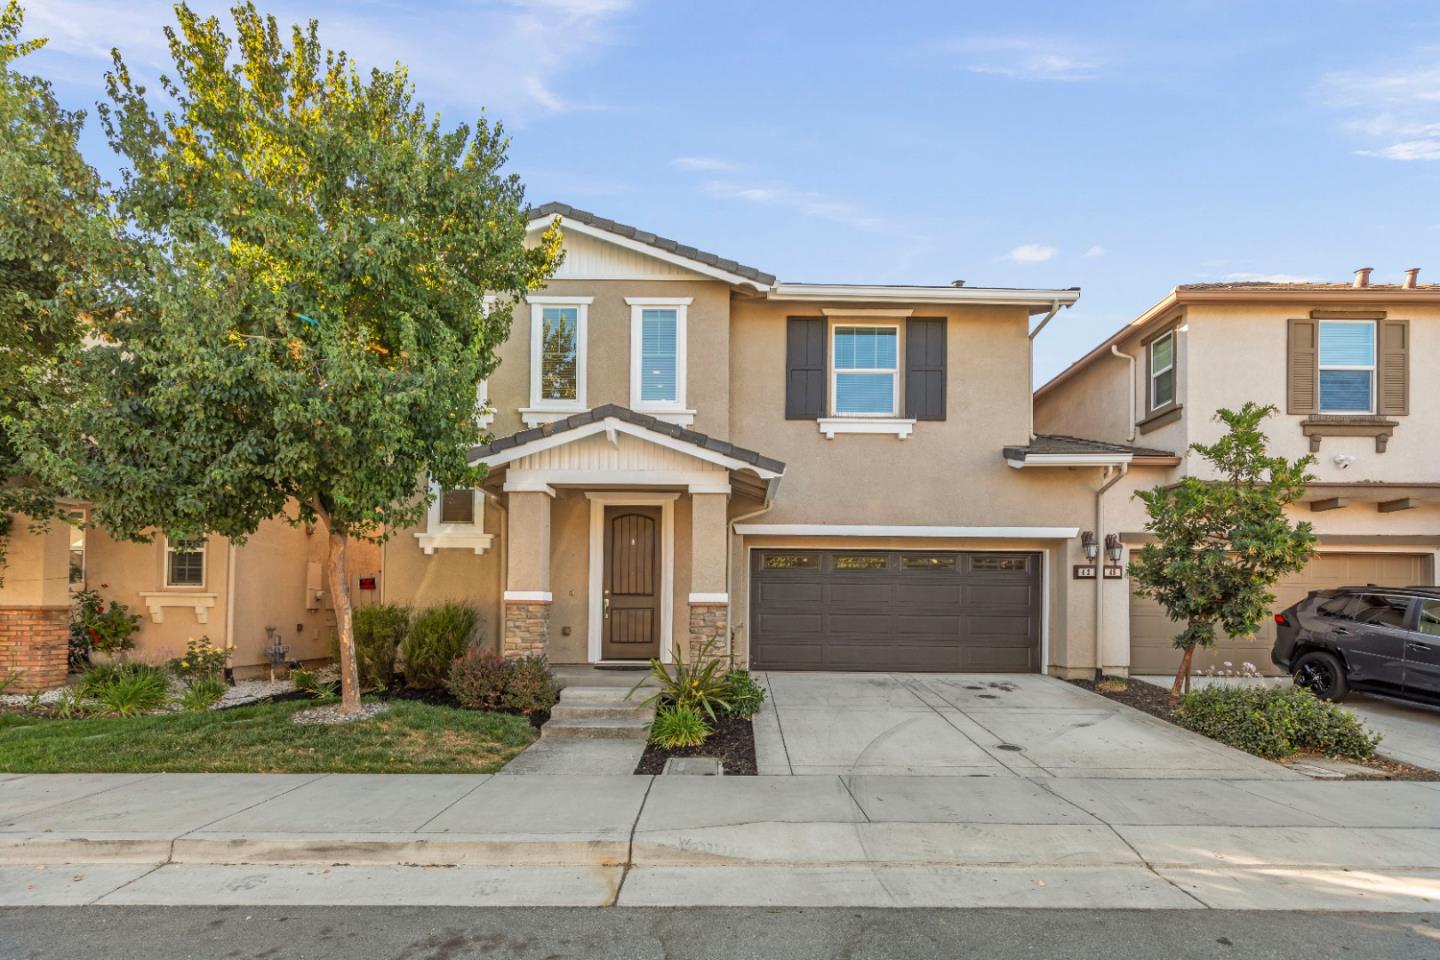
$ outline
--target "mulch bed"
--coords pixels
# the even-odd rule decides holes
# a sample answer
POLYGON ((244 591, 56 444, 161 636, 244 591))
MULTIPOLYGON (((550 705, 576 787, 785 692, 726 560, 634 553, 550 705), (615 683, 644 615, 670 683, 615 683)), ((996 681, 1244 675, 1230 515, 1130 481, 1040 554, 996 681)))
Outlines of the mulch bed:
MULTIPOLYGON (((1089 680, 1070 680, 1073 684, 1151 715, 1165 721, 1182 727, 1168 689, 1143 681, 1129 681, 1123 689, 1104 688, 1089 680)), ((1367 768, 1373 775, 1346 775, 1345 780, 1356 781, 1395 780, 1440 782, 1440 772, 1414 766, 1382 756, 1377 755, 1365 760, 1345 758, 1345 762, 1367 768)), ((1275 762, 1288 766, 1294 763, 1316 759, 1316 757, 1302 753, 1275 762)))
POLYGON ((665 761, 670 757, 715 757, 720 758, 725 776, 752 776, 758 773, 755 755, 753 729, 750 719, 722 719, 714 724, 714 731, 702 746, 666 750, 649 743, 634 773, 638 775, 657 775, 662 773, 665 761))

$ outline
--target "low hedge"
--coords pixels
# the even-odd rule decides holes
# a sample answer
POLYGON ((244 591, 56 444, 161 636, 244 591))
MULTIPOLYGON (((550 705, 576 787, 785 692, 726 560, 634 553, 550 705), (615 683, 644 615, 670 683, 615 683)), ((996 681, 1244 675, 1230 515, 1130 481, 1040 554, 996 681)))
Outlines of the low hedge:
POLYGON ((1306 752, 1353 759, 1372 757, 1381 736, 1367 731, 1359 719, 1333 703, 1316 698, 1308 689, 1285 686, 1230 686, 1218 685, 1191 692, 1181 699, 1177 719, 1188 729, 1269 760, 1306 752))

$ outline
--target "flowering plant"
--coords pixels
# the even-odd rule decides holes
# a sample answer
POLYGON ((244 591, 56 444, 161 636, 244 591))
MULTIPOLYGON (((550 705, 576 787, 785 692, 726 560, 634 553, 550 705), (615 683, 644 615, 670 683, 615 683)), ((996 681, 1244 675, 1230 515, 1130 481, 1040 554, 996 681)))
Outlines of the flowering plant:
POLYGON ((88 640, 91 649, 105 653, 119 654, 135 648, 133 634, 139 629, 140 615, 129 613, 128 606, 118 601, 106 602, 98 591, 82 591, 76 595, 77 605, 73 614, 72 633, 78 633, 88 640))
POLYGON ((228 643, 222 647, 214 645, 207 636, 188 639, 185 654, 170 661, 170 669, 177 677, 188 678, 203 676, 215 676, 222 673, 234 647, 234 643, 228 643))

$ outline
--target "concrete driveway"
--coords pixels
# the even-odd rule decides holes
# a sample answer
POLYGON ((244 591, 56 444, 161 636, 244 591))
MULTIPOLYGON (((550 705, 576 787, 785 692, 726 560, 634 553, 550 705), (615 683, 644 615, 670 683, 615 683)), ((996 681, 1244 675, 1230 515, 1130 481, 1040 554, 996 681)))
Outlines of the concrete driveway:
POLYGON ((1037 675, 1000 675, 771 672, 758 676, 771 693, 755 724, 756 752, 761 775, 848 774, 1051 778, 1222 779, 1293 779, 1299 775, 1169 724, 1055 678, 1037 675))

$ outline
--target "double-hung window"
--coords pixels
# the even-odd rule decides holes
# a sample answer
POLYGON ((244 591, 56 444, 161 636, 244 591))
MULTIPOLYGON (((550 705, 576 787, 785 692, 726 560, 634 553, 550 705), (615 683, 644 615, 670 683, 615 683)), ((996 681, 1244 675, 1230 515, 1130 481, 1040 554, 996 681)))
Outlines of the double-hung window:
POLYGON ((626 299, 631 309, 631 350, 630 405, 632 409, 652 413, 690 414, 686 409, 687 365, 687 313, 691 298, 631 297, 626 299))
POLYGON ((893 417, 898 415, 899 385, 898 354, 899 328, 894 325, 838 325, 832 328, 832 374, 831 395, 834 416, 856 416, 893 417))
POLYGON ((1368 414, 1374 412, 1376 357, 1376 324, 1371 321, 1321 321, 1319 326, 1319 408, 1321 413, 1350 414, 1368 414))
POLYGON ((531 408, 539 410, 582 410, 586 408, 587 307, 592 298, 530 297, 532 312, 531 365, 531 408))
POLYGON ((1149 406, 1151 410, 1158 410, 1174 402, 1175 398, 1175 335, 1173 331, 1151 341, 1149 348, 1149 406))
POLYGON ((204 540, 186 541, 173 541, 167 538, 165 544, 165 586, 170 587, 203 587, 205 582, 205 544, 204 540))

